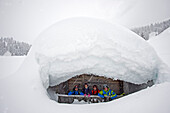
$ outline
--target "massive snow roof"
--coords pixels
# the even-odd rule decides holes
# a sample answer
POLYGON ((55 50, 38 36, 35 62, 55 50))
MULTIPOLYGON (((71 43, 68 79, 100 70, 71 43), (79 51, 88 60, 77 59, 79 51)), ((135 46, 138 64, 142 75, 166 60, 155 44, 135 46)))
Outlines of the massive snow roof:
POLYGON ((106 22, 102 20, 95 19, 89 18, 71 18, 73 19, 68 19, 58 22, 46 30, 40 35, 35 44, 34 48, 36 48, 36 58, 40 67, 40 71, 41 77, 46 88, 50 85, 53 86, 65 81, 74 76, 79 75, 84 73, 91 74, 95 74, 101 76, 105 76, 111 78, 118 79, 138 84, 145 83, 149 80, 155 80, 159 71, 158 66, 160 61, 152 47, 144 40, 140 37, 131 31, 121 26, 106 22))

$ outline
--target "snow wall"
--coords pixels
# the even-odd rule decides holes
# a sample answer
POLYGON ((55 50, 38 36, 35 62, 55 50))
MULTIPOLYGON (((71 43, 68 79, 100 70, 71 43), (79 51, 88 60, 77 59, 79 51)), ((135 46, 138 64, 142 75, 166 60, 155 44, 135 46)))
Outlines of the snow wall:
POLYGON ((104 76, 109 78, 118 79, 137 84, 145 83, 149 80, 154 80, 155 82, 158 77, 160 69, 161 61, 152 47, 142 38, 131 31, 121 26, 107 22, 102 20, 89 18, 70 18, 56 23, 41 33, 37 39, 33 47, 35 51, 37 61, 39 65, 40 76, 42 81, 45 88, 48 88, 49 85, 53 86, 65 81, 77 75, 84 74, 95 74, 100 76, 104 76))

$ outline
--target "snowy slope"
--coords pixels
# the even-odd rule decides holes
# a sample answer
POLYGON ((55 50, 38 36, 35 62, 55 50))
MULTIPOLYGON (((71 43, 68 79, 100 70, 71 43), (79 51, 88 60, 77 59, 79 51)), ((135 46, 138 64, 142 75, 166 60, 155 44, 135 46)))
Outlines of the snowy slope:
POLYGON ((61 113, 59 112, 66 113, 73 113, 71 112, 80 113, 78 112, 85 113, 89 112, 98 113, 106 112, 127 113, 169 113, 170 111, 169 104, 170 106, 170 97, 169 99, 170 91, 167 89, 170 87, 170 83, 164 83, 151 87, 128 96, 123 97, 123 98, 106 103, 94 104, 74 105, 62 104, 56 103, 56 102, 49 99, 40 81, 40 79, 35 75, 39 74, 35 70, 39 68, 38 67, 30 58, 25 61, 24 66, 18 73, 12 76, 2 80, 0 80, 0 90, 1 88, 0 97, 0 113, 49 113, 47 112, 54 113, 61 113), (27 67, 29 68, 24 68, 27 67))
POLYGON ((0 59, 0 78, 1 78, 8 75, 12 74, 17 71, 23 62, 26 57, 24 56, 18 56, 20 57, 16 56, 11 57, 9 56, 1 56, 0 59))
POLYGON ((159 35, 154 37, 148 41, 154 48, 158 54, 161 59, 170 67, 170 28, 167 29, 162 33, 159 35))
POLYGON ((124 97, 107 103, 93 104, 87 105, 89 104, 79 105, 60 104, 54 101, 49 99, 47 95, 46 89, 44 88, 40 77, 39 68, 40 65, 37 62, 35 58, 35 54, 37 51, 33 48, 32 47, 28 56, 23 63, 20 68, 16 73, 6 77, 2 79, 0 79, 0 113, 61 113, 59 112, 66 113, 73 113, 71 112, 80 113, 87 113, 91 112, 96 113, 106 112, 125 113, 169 113, 170 111, 169 104, 170 106, 170 100, 169 96, 170 94, 170 90, 168 90, 170 86, 170 83, 165 83, 157 84, 151 87, 133 94, 124 97))

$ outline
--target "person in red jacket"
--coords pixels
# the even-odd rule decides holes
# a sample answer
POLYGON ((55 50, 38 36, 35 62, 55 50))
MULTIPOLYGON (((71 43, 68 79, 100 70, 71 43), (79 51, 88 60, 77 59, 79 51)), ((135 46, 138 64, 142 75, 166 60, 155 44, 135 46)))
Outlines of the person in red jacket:
POLYGON ((98 85, 95 85, 93 86, 92 95, 98 95, 98 94, 100 91, 97 86, 98 85))

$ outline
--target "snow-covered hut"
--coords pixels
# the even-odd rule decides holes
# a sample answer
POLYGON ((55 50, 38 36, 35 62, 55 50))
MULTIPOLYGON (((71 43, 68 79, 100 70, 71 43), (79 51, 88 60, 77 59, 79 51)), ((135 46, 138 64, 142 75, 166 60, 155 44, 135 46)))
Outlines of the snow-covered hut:
MULTIPOLYGON (((86 81, 90 84, 93 85, 92 81, 98 80, 105 81, 104 83, 109 81, 115 85, 109 85, 114 88, 118 85, 120 86, 114 90, 118 93, 124 93, 122 92, 130 93, 138 90, 152 84, 156 81, 159 69, 159 65, 160 61, 156 53, 152 47, 142 38, 131 31, 121 26, 107 22, 102 20, 89 18, 73 18, 71 19, 67 19, 59 22, 50 27, 42 33, 40 35, 36 42, 35 46, 36 50, 36 57, 37 61, 40 66, 40 73, 43 84, 46 89, 51 88, 57 90, 57 93, 68 93, 76 82, 73 80, 80 79, 78 84, 81 86, 85 81, 83 81, 84 77, 88 78, 93 75, 94 80, 90 81, 86 81), (86 76, 82 76, 80 75, 86 74, 86 76), (148 81, 152 81, 148 85, 148 81)), ((100 88, 102 82, 98 82, 100 88)))

